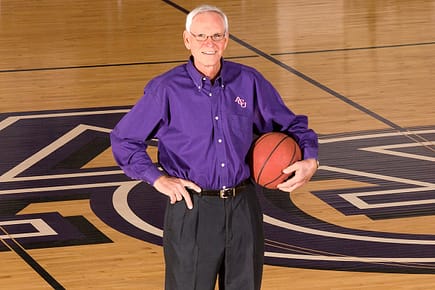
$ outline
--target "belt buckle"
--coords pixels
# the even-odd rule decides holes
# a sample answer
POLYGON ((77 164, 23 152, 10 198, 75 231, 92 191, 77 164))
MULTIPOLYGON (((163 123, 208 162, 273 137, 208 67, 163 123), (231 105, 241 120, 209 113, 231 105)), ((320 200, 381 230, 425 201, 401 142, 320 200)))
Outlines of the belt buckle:
POLYGON ((235 195, 235 188, 226 188, 219 191, 219 197, 223 199, 226 199, 230 197, 234 197, 235 195))

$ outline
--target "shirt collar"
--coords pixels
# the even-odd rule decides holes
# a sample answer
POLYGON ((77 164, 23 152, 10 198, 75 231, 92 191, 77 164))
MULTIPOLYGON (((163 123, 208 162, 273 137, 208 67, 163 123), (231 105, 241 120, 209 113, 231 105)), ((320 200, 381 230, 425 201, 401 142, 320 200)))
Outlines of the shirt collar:
MULTIPOLYGON (((187 70, 190 77, 193 81, 195 85, 198 89, 202 88, 205 81, 206 81, 206 77, 205 77, 198 71, 194 65, 193 60, 193 56, 190 56, 189 60, 187 64, 187 70)), ((217 76, 216 81, 219 86, 223 86, 224 83, 223 79, 222 74, 224 63, 225 63, 223 59, 221 59, 221 70, 219 75, 217 76)))

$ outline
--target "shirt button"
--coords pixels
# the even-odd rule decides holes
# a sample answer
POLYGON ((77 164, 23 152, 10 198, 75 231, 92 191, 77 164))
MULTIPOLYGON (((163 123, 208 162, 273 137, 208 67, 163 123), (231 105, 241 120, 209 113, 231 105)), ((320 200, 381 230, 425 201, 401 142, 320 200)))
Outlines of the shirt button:
POLYGON ((218 143, 222 143, 222 139, 218 139, 218 143))
POLYGON ((212 93, 209 93, 210 98, 212 95, 212 93))
POLYGON ((225 163, 221 163, 221 166, 222 168, 225 167, 225 163))
POLYGON ((206 78, 204 77, 201 79, 204 81, 206 81, 206 78))
POLYGON ((215 116, 215 120, 219 120, 219 117, 217 116, 215 116))

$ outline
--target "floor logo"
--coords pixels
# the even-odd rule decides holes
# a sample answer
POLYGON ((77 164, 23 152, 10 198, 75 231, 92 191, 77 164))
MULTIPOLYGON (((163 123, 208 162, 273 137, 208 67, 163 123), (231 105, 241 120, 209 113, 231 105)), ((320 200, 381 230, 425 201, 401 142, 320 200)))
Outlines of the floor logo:
MULTIPOLYGON (((163 217, 166 199, 144 183, 128 179, 117 167, 84 168, 87 163, 109 147, 109 132, 129 108, 101 108, 76 111, 46 112, 34 112, 15 114, 0 114, 0 146, 2 150, 0 166, 0 227, 7 233, 0 233, 0 239, 7 240, 13 238, 26 248, 65 246, 77 244, 112 242, 82 216, 64 217, 56 212, 27 215, 16 214, 31 203, 78 199, 89 199, 94 213, 110 226, 126 234, 151 243, 161 244, 163 217)), ((345 179, 368 185, 364 187, 312 192, 320 199, 345 215, 365 215, 371 219, 391 219, 421 215, 432 215, 435 211, 435 161, 433 147, 435 128, 409 128, 409 132, 381 131, 349 134, 338 136, 320 136, 321 167, 313 181, 345 179)), ((368 231, 337 226, 309 216, 279 192, 259 189, 258 193, 264 210, 264 223, 266 234, 266 264, 317 269, 417 273, 435 273, 435 235, 417 235, 368 231)), ((0 251, 8 250, 2 243, 0 251)))

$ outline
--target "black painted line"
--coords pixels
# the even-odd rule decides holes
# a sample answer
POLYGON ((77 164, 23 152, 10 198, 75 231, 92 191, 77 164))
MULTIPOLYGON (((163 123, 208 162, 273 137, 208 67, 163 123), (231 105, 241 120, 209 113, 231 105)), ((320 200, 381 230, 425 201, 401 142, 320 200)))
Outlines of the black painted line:
POLYGON ((290 52, 276 53, 271 53, 270 55, 276 56, 285 55, 308 54, 319 53, 338 52, 349 51, 366 50, 381 49, 392 48, 409 47, 422 46, 431 45, 435 45, 435 42, 424 42, 420 43, 409 43, 405 44, 387 45, 377 46, 361 47, 349 48, 327 49, 323 50, 303 51, 290 52))
POLYGON ((94 68, 111 67, 129 66, 144 65, 160 64, 173 63, 184 62, 180 60, 181 61, 172 61, 150 62, 142 62, 124 63, 104 64, 84 65, 76 66, 54 67, 46 67, 34 68, 12 69, 0 70, 0 73, 27 72, 32 71, 42 71, 59 70, 82 69, 94 68))
MULTIPOLYGON (((405 129, 374 112, 355 102, 346 97, 339 93, 329 88, 308 76, 278 60, 272 56, 266 53, 235 36, 230 34, 229 38, 236 42, 242 46, 250 50, 264 58, 292 73, 315 86, 320 89, 328 93, 342 101, 359 110, 394 129, 401 131, 405 131, 405 129)), ((167 0, 161 0, 164 2, 187 14, 189 11, 175 3, 171 1, 167 0)))
MULTIPOLYGON (((76 66, 52 67, 29 68, 17 69, 8 69, 0 70, 0 73, 14 73, 20 72, 43 71, 63 70, 82 69, 91 69, 95 68, 114 67, 134 66, 149 65, 172 64, 181 63, 185 63, 187 60, 173 60, 169 61, 144 62, 121 63, 103 64, 86 65, 76 66)), ((240 56, 229 57, 229 59, 235 59, 252 58, 259 57, 256 55, 246 55, 240 56)))
MULTIPOLYGON (((33 257, 29 255, 19 243, 13 239, 2 239, 2 242, 10 249, 14 252, 33 269, 52 287, 57 290, 61 290, 65 289, 61 284, 42 267, 37 261, 33 259, 33 257)), ((2 228, 0 229, 7 234, 7 232, 2 228)))
POLYGON ((339 93, 308 76, 303 73, 280 61, 268 54, 254 47, 242 40, 232 35, 229 37, 241 45, 253 51, 266 59, 283 68, 289 72, 292 73, 322 90, 337 98, 355 108, 359 110, 385 124, 392 128, 396 129, 400 131, 405 131, 405 129, 374 112, 355 102, 339 93))
POLYGON ((171 1, 165 0, 161 0, 164 2, 170 5, 171 6, 172 6, 178 10, 179 10, 185 13, 186 14, 190 13, 188 12, 190 11, 181 6, 171 1))

